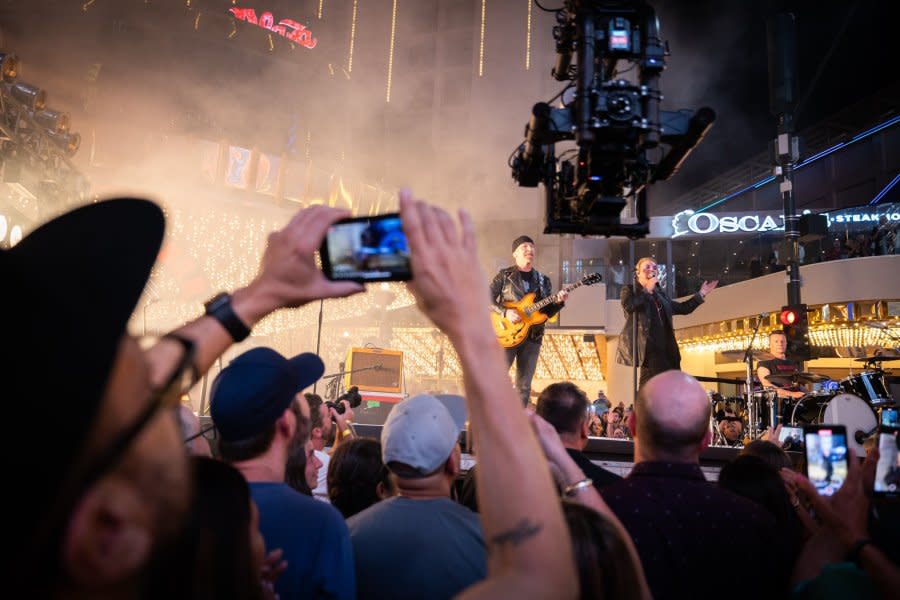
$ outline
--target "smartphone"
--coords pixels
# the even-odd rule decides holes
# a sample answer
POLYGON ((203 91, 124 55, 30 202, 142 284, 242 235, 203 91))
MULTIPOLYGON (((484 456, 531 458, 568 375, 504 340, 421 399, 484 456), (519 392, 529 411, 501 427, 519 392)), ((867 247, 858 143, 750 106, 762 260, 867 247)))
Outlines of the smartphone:
POLYGON ((411 279, 408 243, 402 229, 399 213, 392 213, 376 216, 350 218, 339 221, 330 227, 319 250, 323 273, 329 280, 367 282, 390 281, 405 281, 411 279))
POLYGON ((803 427, 786 426, 782 426, 779 436, 779 442, 783 445, 781 446, 789 445, 794 448, 798 448, 802 444, 803 436, 803 427))
POLYGON ((896 408, 884 407, 886 408, 882 408, 881 417, 881 428, 893 428, 895 429, 900 428, 900 411, 896 408))
POLYGON ((831 496, 839 489, 847 477, 848 469, 848 451, 846 427, 842 425, 822 424, 818 425, 804 425, 803 430, 806 460, 806 475, 816 488, 819 494, 825 496, 831 496))
POLYGON ((898 419, 898 409, 886 407, 882 408, 878 439, 879 449, 879 458, 876 468, 874 488, 875 495, 896 497, 900 496, 900 452, 898 452, 898 439, 900 439, 900 419, 898 419))

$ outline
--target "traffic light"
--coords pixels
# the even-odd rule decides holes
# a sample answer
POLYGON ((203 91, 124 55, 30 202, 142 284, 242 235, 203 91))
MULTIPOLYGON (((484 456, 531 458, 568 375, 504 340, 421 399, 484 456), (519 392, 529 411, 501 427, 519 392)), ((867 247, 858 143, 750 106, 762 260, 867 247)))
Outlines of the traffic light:
POLYGON ((794 305, 783 306, 780 315, 780 319, 787 341, 787 347, 786 354, 789 359, 800 361, 805 361, 811 359, 811 351, 809 339, 808 316, 806 303, 794 305))

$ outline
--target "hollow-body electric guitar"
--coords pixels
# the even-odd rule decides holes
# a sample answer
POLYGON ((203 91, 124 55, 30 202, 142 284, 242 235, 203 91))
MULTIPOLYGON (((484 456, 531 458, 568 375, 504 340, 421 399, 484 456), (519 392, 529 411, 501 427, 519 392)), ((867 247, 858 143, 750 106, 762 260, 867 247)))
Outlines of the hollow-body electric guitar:
MULTIPOLYGON (((544 323, 549 317, 540 310, 555 301, 556 293, 538 302, 534 302, 535 292, 529 292, 521 300, 504 302, 503 306, 507 309, 514 309, 520 317, 520 322, 513 322, 506 318, 505 314, 491 313, 492 322, 499 344, 505 348, 512 348, 521 344, 526 338, 532 326, 544 323)), ((575 283, 563 286, 562 290, 570 291, 584 285, 592 285, 600 282, 602 278, 599 273, 586 274, 582 279, 575 283)))

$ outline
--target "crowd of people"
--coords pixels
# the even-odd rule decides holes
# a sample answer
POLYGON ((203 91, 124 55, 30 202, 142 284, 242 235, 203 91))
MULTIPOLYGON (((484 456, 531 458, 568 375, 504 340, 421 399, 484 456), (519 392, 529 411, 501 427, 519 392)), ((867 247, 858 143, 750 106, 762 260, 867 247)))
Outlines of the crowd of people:
POLYGON ((898 232, 900 228, 900 222, 891 223, 886 216, 882 215, 877 226, 873 227, 870 231, 857 234, 831 238, 830 243, 825 246, 824 260, 830 261, 839 259, 900 254, 900 236, 898 232))
POLYGON ((464 212, 458 220, 402 191, 400 209, 413 267, 412 290, 421 311, 450 339, 464 372, 465 419, 473 437, 476 466, 463 473, 459 438, 465 423, 444 399, 421 393, 394 406, 378 440, 356 438, 346 418, 305 389, 323 376, 324 364, 314 353, 287 357, 258 346, 237 356, 215 377, 209 404, 217 438, 214 451, 180 399, 224 351, 272 311, 365 291, 356 283, 327 281, 313 259, 329 226, 347 213, 322 206, 304 209, 270 239, 253 282, 208 304, 206 314, 142 348, 126 329, 164 238, 164 213, 150 201, 123 199, 95 203, 55 218, 0 255, 0 272, 12 292, 2 296, 12 338, 0 351, 7 373, 13 426, 5 438, 8 474, 20 489, 8 497, 11 535, 2 574, 9 589, 37 598, 392 598, 581 598, 792 597, 896 597, 900 588, 900 540, 890 507, 876 506, 870 496, 877 449, 860 464, 854 459, 843 487, 831 498, 820 497, 806 478, 784 465, 777 444, 754 454, 750 444, 715 484, 705 479, 698 458, 710 441, 710 401, 697 380, 672 368, 654 374, 643 383, 632 411, 608 406, 607 427, 622 422, 634 441, 634 469, 624 478, 596 466, 583 452, 598 410, 581 389, 567 381, 544 388, 533 410, 524 409, 490 325, 487 281, 478 264, 473 222, 464 212), (723 543, 733 570, 710 562, 723 543), (464 480, 468 503, 457 491, 464 480))

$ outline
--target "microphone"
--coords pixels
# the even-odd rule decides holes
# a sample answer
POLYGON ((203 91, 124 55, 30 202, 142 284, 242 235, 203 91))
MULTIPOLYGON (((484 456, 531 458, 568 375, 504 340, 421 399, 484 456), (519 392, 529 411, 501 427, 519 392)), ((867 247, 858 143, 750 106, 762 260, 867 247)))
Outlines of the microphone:
POLYGON ((762 312, 764 313, 760 313, 758 316, 759 319, 764 319, 769 317, 770 313, 766 312, 762 312))

